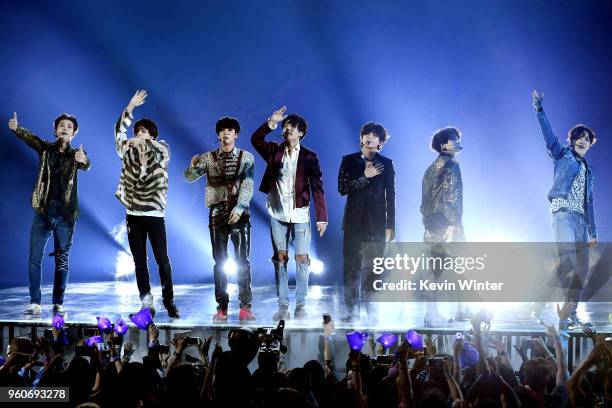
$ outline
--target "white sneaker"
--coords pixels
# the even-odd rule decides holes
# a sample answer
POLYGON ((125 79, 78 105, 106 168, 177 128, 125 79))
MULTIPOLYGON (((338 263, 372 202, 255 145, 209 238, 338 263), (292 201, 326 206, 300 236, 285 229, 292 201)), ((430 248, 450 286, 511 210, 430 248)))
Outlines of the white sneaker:
POLYGON ((64 307, 63 306, 59 304, 55 304, 53 307, 53 316, 57 315, 58 314, 63 317, 66 315, 66 311, 64 307))
POLYGON ((154 305, 154 299, 152 295, 153 294, 147 293, 142 299, 142 306, 143 308, 150 307, 154 305))
POLYGON ((41 308, 40 304, 32 303, 30 303, 26 308, 24 311, 24 314, 27 315, 40 315, 41 313, 41 308))
POLYGON ((155 316, 155 312, 154 299, 152 295, 153 294, 147 293, 142 299, 142 308, 149 308, 152 316, 153 317, 155 316))

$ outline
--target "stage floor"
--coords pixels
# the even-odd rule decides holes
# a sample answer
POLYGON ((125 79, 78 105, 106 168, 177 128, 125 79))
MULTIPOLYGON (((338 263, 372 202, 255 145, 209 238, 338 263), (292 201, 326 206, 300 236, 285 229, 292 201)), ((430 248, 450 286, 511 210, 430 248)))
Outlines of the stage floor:
MULTIPOLYGON (((337 329, 369 329, 378 331, 415 329, 424 328, 423 319, 426 304, 418 302, 373 304, 370 313, 362 308, 361 321, 345 326, 342 321, 341 293, 338 288, 331 286, 310 286, 306 305, 310 318, 299 322, 292 319, 286 322, 286 328, 300 330, 321 329, 322 313, 331 313, 337 329)), ((94 283, 69 283, 66 293, 64 305, 68 312, 67 323, 90 325, 96 324, 96 316, 105 316, 114 321, 120 317, 127 319, 129 314, 139 310, 140 303, 135 282, 98 282, 94 283)), ((180 310, 181 319, 171 320, 161 303, 161 290, 159 286, 153 288, 157 313, 154 320, 157 324, 172 328, 191 327, 234 327, 240 325, 238 317, 237 285, 229 284, 230 301, 228 324, 214 325, 211 320, 216 307, 213 284, 174 285, 175 301, 180 310)), ((29 299, 27 286, 9 288, 0 290, 0 322, 50 324, 52 311, 51 298, 52 285, 44 285, 42 289, 43 311, 39 318, 28 318, 22 314, 29 299)), ((494 314, 491 330, 501 332, 508 331, 519 332, 544 331, 543 325, 528 317, 529 303, 472 303, 467 306, 475 311, 484 306, 494 314)), ((277 309, 276 291, 273 286, 253 287, 253 302, 252 309, 258 319, 249 326, 260 327, 273 327, 272 315, 277 309)), ((612 324, 609 319, 612 303, 580 303, 579 316, 584 320, 593 322, 598 332, 612 332, 612 324)), ((452 331, 468 330, 470 326, 468 322, 456 322, 437 328, 452 331)), ((550 324, 556 324, 556 312, 552 305, 547 305, 543 319, 550 324)), ((441 313, 449 316, 454 313, 454 304, 446 303, 439 306, 441 313)), ((294 299, 290 297, 290 311, 293 316, 294 299)), ((294 288, 290 288, 290 293, 294 294, 294 288)))

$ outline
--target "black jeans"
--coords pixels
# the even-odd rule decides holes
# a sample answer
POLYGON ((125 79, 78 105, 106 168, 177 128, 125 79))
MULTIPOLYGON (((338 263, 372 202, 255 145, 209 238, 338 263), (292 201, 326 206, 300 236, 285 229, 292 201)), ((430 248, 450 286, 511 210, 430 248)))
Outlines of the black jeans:
POLYGON ((373 291, 374 275, 372 271, 373 263, 373 258, 384 256, 385 242, 385 234, 383 229, 381 232, 375 232, 354 230, 348 231, 345 230, 343 243, 344 273, 344 298, 347 311, 350 314, 356 313, 361 301, 365 302, 369 302, 369 296, 373 291), (364 243, 368 244, 362 247, 364 243))
POLYGON ((211 207, 209 215, 209 226, 213 256, 215 263, 214 267, 215 297, 219 308, 227 309, 229 301, 229 296, 227 292, 227 275, 224 269, 225 264, 228 259, 227 247, 230 237, 234 246, 235 259, 238 269, 238 279, 240 307, 250 307, 252 299, 251 284, 251 273, 249 260, 250 248, 250 227, 249 214, 245 211, 237 223, 231 225, 227 223, 229 215, 224 202, 211 207))
POLYGON ((140 296, 141 299, 151 291, 148 268, 146 246, 147 237, 149 238, 155 259, 158 267, 162 289, 162 296, 164 304, 173 302, 173 294, 172 271, 167 252, 165 221, 164 217, 140 216, 136 216, 127 214, 127 229, 130 248, 134 261, 136 278, 140 296))

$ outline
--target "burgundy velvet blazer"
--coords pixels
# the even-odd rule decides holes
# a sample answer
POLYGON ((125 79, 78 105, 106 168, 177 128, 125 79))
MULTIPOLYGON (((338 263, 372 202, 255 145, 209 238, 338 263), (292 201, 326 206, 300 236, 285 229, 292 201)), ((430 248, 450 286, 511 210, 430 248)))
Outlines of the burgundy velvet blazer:
MULTIPOLYGON (((328 220, 322 177, 318 158, 316 153, 301 145, 298 159, 295 183, 295 205, 299 208, 304 207, 309 205, 311 192, 314 199, 316 218, 316 222, 327 222, 328 220)), ((272 131, 266 122, 255 131, 251 137, 251 142, 253 146, 267 164, 267 166, 259 190, 264 193, 268 193, 273 189, 280 174, 285 146, 284 142, 279 144, 274 142, 269 142, 265 141, 265 136, 272 131)))

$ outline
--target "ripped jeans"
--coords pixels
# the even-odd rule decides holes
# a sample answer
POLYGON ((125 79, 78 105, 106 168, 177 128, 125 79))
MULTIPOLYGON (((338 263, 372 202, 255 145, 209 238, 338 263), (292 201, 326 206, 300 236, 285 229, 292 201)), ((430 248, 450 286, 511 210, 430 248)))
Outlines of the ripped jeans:
POLYGON ((271 235, 274 254, 273 260, 275 268, 275 274, 279 307, 289 307, 288 270, 287 272, 289 240, 292 240, 296 259, 296 306, 305 305, 308 286, 309 272, 309 252, 311 237, 310 223, 286 223, 271 216, 271 235), (307 262, 298 262, 298 256, 306 256, 307 262), (279 250, 283 252, 285 257, 279 256, 279 250))

